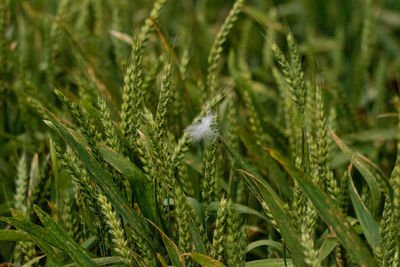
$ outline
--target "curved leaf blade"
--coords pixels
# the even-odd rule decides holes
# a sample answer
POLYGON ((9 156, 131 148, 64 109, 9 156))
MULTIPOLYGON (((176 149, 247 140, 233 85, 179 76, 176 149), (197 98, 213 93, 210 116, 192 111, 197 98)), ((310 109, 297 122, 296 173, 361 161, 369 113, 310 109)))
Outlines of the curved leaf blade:
POLYGON ((158 230, 161 235, 164 244, 170 259, 174 267, 183 267, 185 266, 183 257, 177 246, 158 226, 154 223, 149 220, 147 221, 158 230))
POLYGON ((109 200, 117 212, 122 216, 124 220, 138 231, 149 244, 153 245, 153 239, 146 221, 141 217, 136 212, 123 197, 121 193, 111 177, 101 166, 88 151, 86 146, 68 129, 59 122, 51 113, 46 110, 44 110, 50 121, 45 121, 49 126, 56 130, 59 134, 71 148, 87 169, 90 174, 90 176, 96 183, 109 200))
POLYGON ((30 241, 29 235, 22 231, 18 230, 11 230, 1 229, 0 232, 0 240, 5 241, 30 241))
POLYGON ((338 243, 335 239, 331 238, 329 238, 324 240, 318 252, 318 258, 319 262, 323 262, 336 247, 338 244, 338 243))
POLYGON ((186 253, 182 255, 184 256, 188 256, 192 258, 195 261, 202 266, 207 267, 226 267, 223 263, 204 254, 193 252, 195 253, 186 253))
POLYGON ((258 260, 247 262, 245 263, 245 267, 289 267, 293 267, 295 266, 292 261, 292 259, 286 259, 286 262, 284 259, 278 258, 274 258, 272 259, 268 259, 258 260))
MULTIPOLYGON (((269 220, 267 217, 256 210, 249 207, 241 204, 235 203, 234 205, 237 213, 240 214, 247 214, 256 216, 266 221, 270 221, 269 220)), ((211 214, 216 214, 220 206, 220 202, 211 202, 208 208, 208 212, 211 214)))
POLYGON ((354 231, 349 223, 347 222, 345 214, 339 209, 330 197, 323 192, 314 185, 309 177, 294 166, 277 151, 273 150, 268 150, 269 154, 283 166, 286 170, 298 183, 304 192, 313 204, 322 219, 333 231, 336 235, 339 241, 347 251, 356 261, 356 262, 362 266, 378 266, 374 258, 364 242, 361 239, 354 231))
POLYGON ((382 241, 382 238, 379 232, 379 227, 375 220, 362 201, 358 193, 352 180, 351 179, 349 186, 350 197, 357 217, 359 221, 365 237, 370 245, 375 251, 379 250, 380 245, 382 241))
POLYGON ((74 261, 82 266, 96 267, 97 265, 90 257, 88 252, 83 248, 74 240, 70 237, 66 231, 62 229, 62 227, 52 220, 51 217, 37 206, 35 204, 34 210, 40 220, 46 228, 48 233, 58 242, 61 247, 74 261))
POLYGON ((282 244, 276 241, 272 240, 262 239, 264 240, 258 240, 253 242, 248 245, 246 250, 248 252, 256 248, 263 246, 269 246, 275 249, 279 252, 281 253, 283 252, 283 248, 282 244))
POLYGON ((155 208, 157 205, 154 192, 154 184, 150 181, 140 169, 128 159, 122 155, 102 145, 100 149, 103 155, 104 160, 108 162, 112 166, 119 172, 123 175, 124 178, 128 179, 133 191, 134 192, 140 208, 144 215, 159 226, 161 226, 161 221, 158 216, 155 208))
POLYGON ((256 196, 260 201, 264 201, 268 204, 270 209, 273 216, 280 228, 281 233, 285 241, 286 245, 290 252, 293 260, 296 266, 306 266, 303 260, 304 256, 299 236, 293 226, 290 222, 290 219, 283 208, 283 202, 272 188, 268 185, 266 181, 260 178, 256 177, 252 174, 246 171, 242 170, 240 171, 247 176, 247 183, 256 196))
POLYGON ((34 243, 47 255, 48 259, 54 263, 60 263, 60 258, 55 252, 52 246, 56 247, 61 248, 57 241, 52 238, 52 236, 48 235, 46 230, 44 227, 34 224, 30 222, 20 214, 17 212, 15 210, 13 214, 14 218, 8 217, 0 217, 0 220, 5 222, 27 233, 34 243))
POLYGON ((364 178, 367 183, 371 193, 372 206, 374 211, 377 210, 381 201, 380 186, 378 179, 374 174, 368 167, 364 159, 357 153, 351 150, 333 131, 331 133, 334 140, 339 147, 347 157, 355 166, 360 172, 364 178))
MULTIPOLYGON (((105 266, 105 265, 121 263, 123 262, 121 257, 117 256, 110 256, 108 257, 93 258, 92 260, 98 265, 96 266, 105 266)), ((63 266, 66 267, 79 267, 79 265, 75 263, 71 264, 70 264, 63 266)))
POLYGON ((235 160, 235 161, 243 170, 239 170, 244 176, 249 189, 251 190, 260 201, 265 201, 269 205, 272 214, 277 223, 280 227, 281 234, 286 243, 287 248, 290 252, 295 265, 298 266, 306 266, 300 240, 296 230, 290 222, 290 220, 283 207, 283 201, 268 183, 260 177, 261 177, 253 167, 242 159, 238 153, 231 150, 229 146, 224 142, 228 151, 235 160))

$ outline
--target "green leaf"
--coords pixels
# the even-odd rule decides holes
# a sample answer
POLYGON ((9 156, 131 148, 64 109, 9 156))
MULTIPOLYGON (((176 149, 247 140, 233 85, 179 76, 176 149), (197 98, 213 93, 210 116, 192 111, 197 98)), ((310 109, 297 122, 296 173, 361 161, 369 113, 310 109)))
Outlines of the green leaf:
POLYGON ((360 225, 366 238, 366 239, 375 252, 378 252, 380 245, 382 241, 382 238, 379 232, 379 227, 378 225, 362 201, 356 189, 352 180, 351 180, 349 184, 349 188, 350 196, 356 215, 360 223, 360 225))
MULTIPOLYGON (((230 68, 229 69, 231 74, 234 79, 236 87, 235 87, 241 96, 245 90, 249 95, 251 100, 251 104, 254 108, 261 123, 261 127, 260 132, 272 143, 284 150, 286 149, 286 138, 283 133, 284 131, 277 126, 278 125, 268 123, 263 119, 269 117, 265 115, 261 115, 265 109, 259 102, 257 96, 253 93, 254 87, 249 79, 243 75, 243 74, 230 64, 230 68)), ((268 180, 270 180, 274 189, 275 187, 286 197, 291 198, 292 194, 288 181, 276 164, 268 155, 267 157, 259 145, 257 145, 253 138, 250 137, 247 132, 242 129, 239 132, 241 139, 249 152, 250 154, 255 154, 253 158, 257 165, 267 169, 269 173, 268 180)))
POLYGON ((60 220, 61 216, 61 199, 60 195, 61 193, 60 180, 59 165, 57 155, 55 149, 53 140, 50 139, 50 151, 52 166, 53 171, 54 175, 55 190, 56 204, 57 220, 60 220))
POLYGON ((48 214, 43 211, 37 206, 35 204, 34 210, 41 221, 48 231, 48 235, 51 235, 58 243, 61 247, 70 257, 74 259, 74 261, 82 266, 91 266, 96 267, 97 265, 90 257, 87 251, 83 248, 74 240, 55 222, 51 218, 48 214))
POLYGON ((100 122, 101 120, 101 116, 99 113, 99 112, 88 99, 82 99, 80 103, 80 104, 89 115, 92 119, 93 117, 96 122, 100 122))
MULTIPOLYGON (((234 205, 236 209, 236 212, 240 214, 245 214, 254 215, 266 221, 270 221, 268 218, 259 212, 251 208, 244 205, 235 203, 234 205)), ((213 202, 209 204, 208 210, 210 213, 211 214, 216 214, 220 206, 220 202, 213 202)))
POLYGON ((0 220, 5 222, 19 229, 28 233, 33 242, 47 255, 50 261, 57 263, 60 261, 60 257, 55 253, 52 247, 53 246, 61 248, 57 242, 57 241, 52 238, 52 236, 48 235, 48 231, 43 227, 37 225, 30 222, 24 217, 16 211, 13 211, 14 218, 6 217, 0 217, 0 220))
POLYGON ((46 242, 47 243, 56 247, 60 247, 58 243, 53 237, 48 235, 48 232, 44 227, 34 224, 23 218, 0 217, 0 220, 9 224, 21 230, 26 232, 32 236, 34 236, 46 242))
POLYGON ((356 233, 354 231, 346 219, 346 215, 338 208, 332 199, 313 184, 308 176, 295 167, 278 152, 274 150, 269 150, 270 155, 277 160, 296 181, 311 201, 323 220, 335 233, 339 241, 350 255, 353 257, 356 262, 362 266, 377 266, 374 258, 371 254, 369 249, 356 233))
POLYGON ((374 141, 372 142, 381 141, 395 140, 398 134, 399 130, 396 128, 376 128, 374 129, 364 130, 360 132, 350 134, 345 136, 344 140, 358 141, 363 142, 367 142, 374 141))
POLYGON ((225 265, 217 260, 210 257, 204 254, 193 252, 195 253, 186 253, 182 255, 187 256, 189 256, 190 257, 199 264, 204 267, 226 267, 225 265))
MULTIPOLYGON (((96 266, 102 266, 111 264, 116 263, 122 263, 122 258, 118 256, 112 256, 108 257, 103 257, 91 259, 98 265, 96 266)), ((72 264, 64 265, 64 267, 79 267, 79 265, 75 263, 72 264)))
POLYGON ((245 175, 246 181, 249 188, 260 201, 263 201, 269 205, 273 216, 280 228, 281 233, 292 256, 294 262, 296 266, 307 266, 303 260, 304 256, 300 240, 296 230, 290 222, 290 220, 283 207, 283 201, 267 182, 259 177, 261 177, 253 167, 242 159, 239 154, 231 150, 225 141, 223 142, 227 149, 238 165, 242 168, 241 172, 245 175))
POLYGON ((338 243, 335 239, 331 238, 328 238, 324 240, 319 250, 318 254, 318 258, 319 262, 323 262, 336 247, 338 243))
POLYGON ((38 256, 30 260, 23 265, 21 266, 24 267, 29 267, 40 261, 43 258, 47 256, 45 255, 40 255, 42 256, 38 256))
POLYGON ((36 186, 37 186, 40 179, 39 160, 38 154, 36 153, 35 153, 32 159, 31 164, 29 176, 29 180, 27 203, 29 209, 32 205, 31 200, 32 193, 36 186))
POLYGON ((121 193, 111 177, 101 166, 88 151, 86 146, 81 143, 78 137, 74 136, 72 132, 65 127, 49 112, 45 111, 50 121, 45 121, 49 126, 54 128, 71 148, 87 169, 90 174, 90 176, 96 183, 105 195, 115 209, 129 225, 130 225, 153 247, 153 239, 146 221, 140 216, 137 213, 124 198, 122 193, 121 193))
POLYGON ((84 248, 88 250, 89 250, 95 246, 98 241, 99 240, 97 236, 92 236, 90 237, 84 241, 82 241, 84 242, 80 245, 84 248))
MULTIPOLYGON (((201 236, 199 229, 192 215, 190 213, 189 218, 189 230, 191 234, 194 246, 194 251, 197 252, 202 253, 206 253, 206 248, 201 236)), ((187 197, 187 199, 188 203, 192 206, 195 213, 194 216, 198 216, 196 221, 201 222, 204 220, 204 214, 203 207, 197 200, 193 198, 187 197)), ((170 205, 174 205, 174 201, 171 197, 169 200, 169 206, 170 205)), ((166 206, 168 203, 166 200, 164 200, 166 206)))
POLYGON ((258 260, 247 262, 245 263, 245 267, 287 267, 293 267, 295 266, 292 261, 291 259, 286 259, 286 263, 285 264, 285 260, 280 258, 275 258, 271 259, 268 259, 258 260))
POLYGON ((204 206, 196 199, 191 197, 187 197, 187 200, 188 202, 192 207, 195 212, 195 213, 201 223, 202 222, 204 221, 204 206))
POLYGON ((372 206, 374 211, 378 210, 381 201, 380 186, 377 178, 374 174, 368 167, 365 161, 359 154, 352 151, 334 132, 331 132, 333 138, 339 147, 360 172, 366 181, 370 189, 371 194, 372 206))
POLYGON ((256 144, 254 138, 251 138, 245 129, 239 129, 240 138, 242 142, 243 142, 245 146, 247 151, 252 155, 253 160, 258 168, 265 169, 269 173, 268 178, 270 184, 275 186, 274 188, 278 189, 279 194, 283 194, 286 198, 290 199, 293 197, 293 193, 287 178, 282 171, 278 164, 268 155, 266 155, 264 150, 260 146, 256 144))
POLYGON ((174 267, 185 267, 184 260, 178 248, 174 242, 154 223, 149 220, 147 221, 156 228, 160 233, 164 244, 170 259, 174 267))
POLYGON ((201 236, 200 232, 196 224, 191 216, 189 216, 189 230, 191 234, 193 240, 194 248, 195 251, 201 253, 206 253, 206 248, 201 236))
POLYGON ((281 243, 273 240, 262 239, 264 240, 258 240, 251 243, 247 246, 247 252, 251 251, 252 250, 261 246, 267 246, 271 247, 275 249, 279 252, 281 253, 283 252, 283 248, 281 243))
POLYGON ((163 226, 159 217, 156 210, 157 204, 154 191, 155 193, 154 185, 145 175, 139 168, 128 159, 122 155, 106 147, 101 146, 101 151, 103 155, 104 160, 108 162, 112 166, 119 172, 128 180, 135 195, 140 208, 144 215, 146 217, 157 224, 160 227, 164 227, 163 226))
POLYGON ((276 221, 283 238, 289 250, 293 260, 296 266, 306 266, 303 260, 304 257, 300 240, 296 230, 291 223, 288 215, 285 211, 283 207, 283 202, 276 193, 269 185, 266 181, 246 171, 242 170, 240 171, 247 176, 246 181, 250 189, 260 201, 263 201, 268 204, 271 211, 272 216, 276 221))
POLYGON ((5 241, 29 241, 31 240, 29 236, 29 235, 22 231, 18 230, 9 230, 1 229, 0 232, 0 240, 5 241))

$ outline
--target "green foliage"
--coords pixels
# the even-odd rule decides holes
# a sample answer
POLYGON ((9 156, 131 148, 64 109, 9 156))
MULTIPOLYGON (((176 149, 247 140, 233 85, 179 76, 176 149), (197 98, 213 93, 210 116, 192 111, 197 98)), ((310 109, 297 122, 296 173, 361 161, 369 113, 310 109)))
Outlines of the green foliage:
POLYGON ((189 0, 185 1, 73 0, 52 1, 2 0, 0 6, 0 265, 29 266, 297 266, 398 266, 400 249, 400 148, 399 126, 400 8, 398 1, 349 0, 339 3, 319 0, 299 1, 232 0, 226 1, 189 0))

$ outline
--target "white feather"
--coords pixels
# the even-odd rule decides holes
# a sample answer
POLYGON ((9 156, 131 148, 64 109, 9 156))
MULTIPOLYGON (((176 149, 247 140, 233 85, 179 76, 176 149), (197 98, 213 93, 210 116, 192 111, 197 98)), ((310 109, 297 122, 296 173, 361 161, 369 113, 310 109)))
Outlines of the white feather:
POLYGON ((209 110, 206 115, 206 116, 202 117, 197 124, 191 125, 186 128, 185 131, 188 135, 194 142, 198 141, 202 139, 208 139, 216 136, 217 132, 216 131, 216 127, 214 127, 213 122, 214 124, 216 118, 216 114, 212 114, 209 110))

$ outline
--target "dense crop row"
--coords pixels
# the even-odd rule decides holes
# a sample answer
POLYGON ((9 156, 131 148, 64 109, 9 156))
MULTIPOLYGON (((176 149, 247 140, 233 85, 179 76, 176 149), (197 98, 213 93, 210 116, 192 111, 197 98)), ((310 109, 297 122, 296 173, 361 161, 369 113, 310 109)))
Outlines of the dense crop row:
POLYGON ((400 2, 387 0, 298 1, 238 0, 234 1, 178 0, 135 1, 123 0, 66 0, 54 1, 0 0, 0 183, 0 262, 17 266, 317 266, 395 266, 399 265, 400 231, 400 140, 398 133, 400 62, 400 2))

